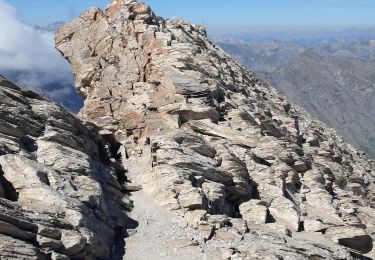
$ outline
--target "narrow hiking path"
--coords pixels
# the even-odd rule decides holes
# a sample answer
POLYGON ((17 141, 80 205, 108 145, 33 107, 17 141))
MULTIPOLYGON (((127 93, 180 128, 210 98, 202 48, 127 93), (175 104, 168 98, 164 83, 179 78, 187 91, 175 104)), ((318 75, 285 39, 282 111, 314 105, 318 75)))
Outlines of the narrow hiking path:
POLYGON ((129 237, 125 239, 125 254, 124 259, 133 260, 153 260, 157 259, 174 260, 195 260, 214 259, 208 257, 203 251, 201 247, 194 242, 194 235, 198 235, 195 229, 189 228, 183 218, 172 212, 163 211, 160 206, 155 203, 152 198, 143 191, 133 192, 131 198, 134 202, 134 210, 128 215, 131 219, 129 227, 129 237))

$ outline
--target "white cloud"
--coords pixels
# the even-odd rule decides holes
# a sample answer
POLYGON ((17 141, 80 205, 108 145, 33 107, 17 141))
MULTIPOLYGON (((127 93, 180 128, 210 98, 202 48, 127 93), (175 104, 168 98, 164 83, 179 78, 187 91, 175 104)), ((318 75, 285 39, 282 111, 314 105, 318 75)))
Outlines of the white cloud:
MULTIPOLYGON (((54 33, 35 29, 35 28, 21 22, 17 15, 17 10, 3 0, 0 0, 0 73, 9 74, 13 75, 17 82, 16 83, 38 91, 38 88, 43 89, 46 85, 58 82, 65 87, 73 84, 73 80, 70 66, 54 47, 54 33)), ((63 89, 59 92, 63 94, 67 93, 67 89, 63 89)))

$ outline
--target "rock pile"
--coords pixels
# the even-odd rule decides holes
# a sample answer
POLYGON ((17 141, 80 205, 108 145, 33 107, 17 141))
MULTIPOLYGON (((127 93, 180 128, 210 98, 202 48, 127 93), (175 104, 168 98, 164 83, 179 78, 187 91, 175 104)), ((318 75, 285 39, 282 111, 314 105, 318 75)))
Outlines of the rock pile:
POLYGON ((131 210, 131 204, 122 191, 121 182, 124 178, 124 171, 114 153, 117 143, 108 136, 100 136, 97 129, 94 125, 82 122, 58 106, 34 93, 22 90, 0 76, 0 235, 0 259, 71 259, 87 259, 110 258, 116 241, 116 236, 121 237, 127 224, 126 211, 131 210))

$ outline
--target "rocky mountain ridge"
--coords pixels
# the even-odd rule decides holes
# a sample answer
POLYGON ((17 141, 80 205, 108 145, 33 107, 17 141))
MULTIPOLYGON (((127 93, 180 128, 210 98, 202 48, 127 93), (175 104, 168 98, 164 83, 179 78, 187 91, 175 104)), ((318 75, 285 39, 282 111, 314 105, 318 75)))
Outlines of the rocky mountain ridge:
POLYGON ((374 162, 345 142, 333 131, 311 117, 256 77, 208 40, 205 29, 180 20, 166 20, 155 15, 147 5, 133 0, 113 0, 104 11, 94 7, 61 28, 56 35, 56 47, 72 65, 76 78, 76 86, 86 103, 79 115, 83 122, 54 105, 29 92, 24 92, 5 80, 1 81, 1 128, 0 164, 2 171, 3 201, 16 208, 13 216, 9 207, 4 210, 0 232, 6 236, 1 241, 5 258, 33 259, 122 259, 121 252, 125 259, 354 259, 366 256, 373 257, 373 243, 375 228, 374 162), (64 228, 52 221, 49 227, 57 229, 55 234, 38 227, 29 228, 22 223, 26 211, 40 221, 50 214, 70 225, 64 228), (143 191, 132 196, 134 209, 126 192, 142 187, 143 191), (30 230, 34 237, 28 240, 17 236, 30 230), (125 252, 119 251, 120 242, 126 234, 125 252), (22 161, 31 170, 22 171, 22 161), (9 223, 19 228, 9 230, 9 223), (40 197, 46 197, 45 203, 40 203, 40 197), (16 178, 18 173, 27 178, 16 178))
MULTIPOLYGON (((56 36, 56 46, 72 65, 76 78, 77 89, 86 100, 81 116, 103 128, 102 132, 113 133, 123 145, 123 159, 130 179, 141 186, 164 208, 177 211, 190 221, 189 225, 201 230, 205 241, 213 244, 223 240, 222 249, 240 237, 236 243, 234 253, 243 257, 254 257, 260 246, 251 242, 260 234, 251 232, 254 225, 261 225, 266 230, 273 230, 288 237, 302 234, 324 240, 332 236, 336 242, 343 240, 357 252, 366 253, 372 251, 371 224, 366 216, 373 205, 374 198, 372 193, 374 164, 346 143, 333 131, 313 120, 304 112, 290 103, 273 89, 246 70, 208 40, 204 28, 179 20, 165 20, 155 15, 147 5, 134 1, 112 1, 105 11, 93 8, 59 30, 56 36), (359 246, 353 242, 363 238, 359 246)), ((349 255, 332 253, 325 244, 320 244, 326 257, 347 258, 349 255)), ((293 257, 301 257, 301 252, 295 247, 291 246, 284 254, 293 257)), ((266 254, 275 256, 282 253, 270 245, 266 254)), ((316 246, 305 249, 311 257, 316 246)), ((312 242, 304 242, 308 247, 317 242, 312 242)), ((298 244, 298 239, 289 242, 298 244)))

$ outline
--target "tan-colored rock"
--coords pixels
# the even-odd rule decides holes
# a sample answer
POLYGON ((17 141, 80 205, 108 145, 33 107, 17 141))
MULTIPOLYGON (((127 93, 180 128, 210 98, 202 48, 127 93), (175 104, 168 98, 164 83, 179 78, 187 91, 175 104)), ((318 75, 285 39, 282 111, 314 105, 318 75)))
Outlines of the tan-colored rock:
POLYGON ((63 246, 62 242, 59 240, 57 240, 50 238, 38 235, 37 237, 37 241, 39 245, 42 249, 49 250, 54 250, 56 251, 62 248, 63 246))
POLYGON ((193 210, 195 211, 190 211, 185 214, 185 218, 189 225, 193 226, 197 226, 202 220, 205 220, 206 213, 208 213, 204 210, 193 210))
POLYGON ((293 231, 297 231, 299 230, 300 222, 300 216, 299 212, 295 209, 295 205, 293 205, 291 201, 284 197, 279 197, 275 199, 274 199, 272 203, 269 208, 270 213, 274 219, 275 219, 277 224, 281 225, 285 225, 285 226, 293 231))
POLYGON ((85 237, 74 231, 64 231, 61 236, 61 241, 64 248, 63 252, 67 255, 71 256, 79 253, 85 248, 87 241, 85 237))
MULTIPOLYGON (((351 259, 350 250, 362 255, 370 251, 375 230, 374 215, 374 163, 347 144, 333 131, 311 117, 241 66, 209 41, 204 28, 179 20, 167 20, 155 15, 148 6, 134 0, 113 0, 105 11, 94 7, 60 29, 56 36, 56 47, 72 65, 78 91, 86 101, 80 115, 85 123, 35 94, 21 90, 0 76, 0 187, 0 218, 5 235, 0 235, 0 258, 11 259, 23 255, 28 259, 65 259, 69 258, 106 259, 115 258, 124 248, 118 248, 124 232, 128 229, 126 211, 132 209, 123 181, 127 178, 154 198, 157 204, 181 219, 172 223, 160 218, 164 214, 153 214, 158 206, 148 207, 136 217, 138 222, 157 231, 154 238, 143 229, 144 239, 166 248, 151 257, 202 259, 202 249, 207 259, 219 259, 222 248, 231 250, 223 256, 235 259, 304 259, 351 259), (28 236, 36 236, 40 243, 32 243, 28 236), (167 229, 157 227, 161 221, 167 229)), ((153 248, 140 242, 145 251, 153 248)))
POLYGON ((239 234, 233 230, 229 229, 220 229, 215 231, 215 237, 216 239, 228 242, 234 243, 238 242, 242 240, 242 235, 239 234))
POLYGON ((205 223, 201 223, 198 227, 198 231, 201 236, 206 240, 208 240, 212 238, 212 237, 215 233, 215 226, 211 225, 213 224, 205 223))
POLYGON ((264 202, 257 200, 251 200, 249 201, 241 204, 239 208, 242 218, 246 220, 249 224, 265 224, 267 219, 267 208, 264 203, 264 202))

